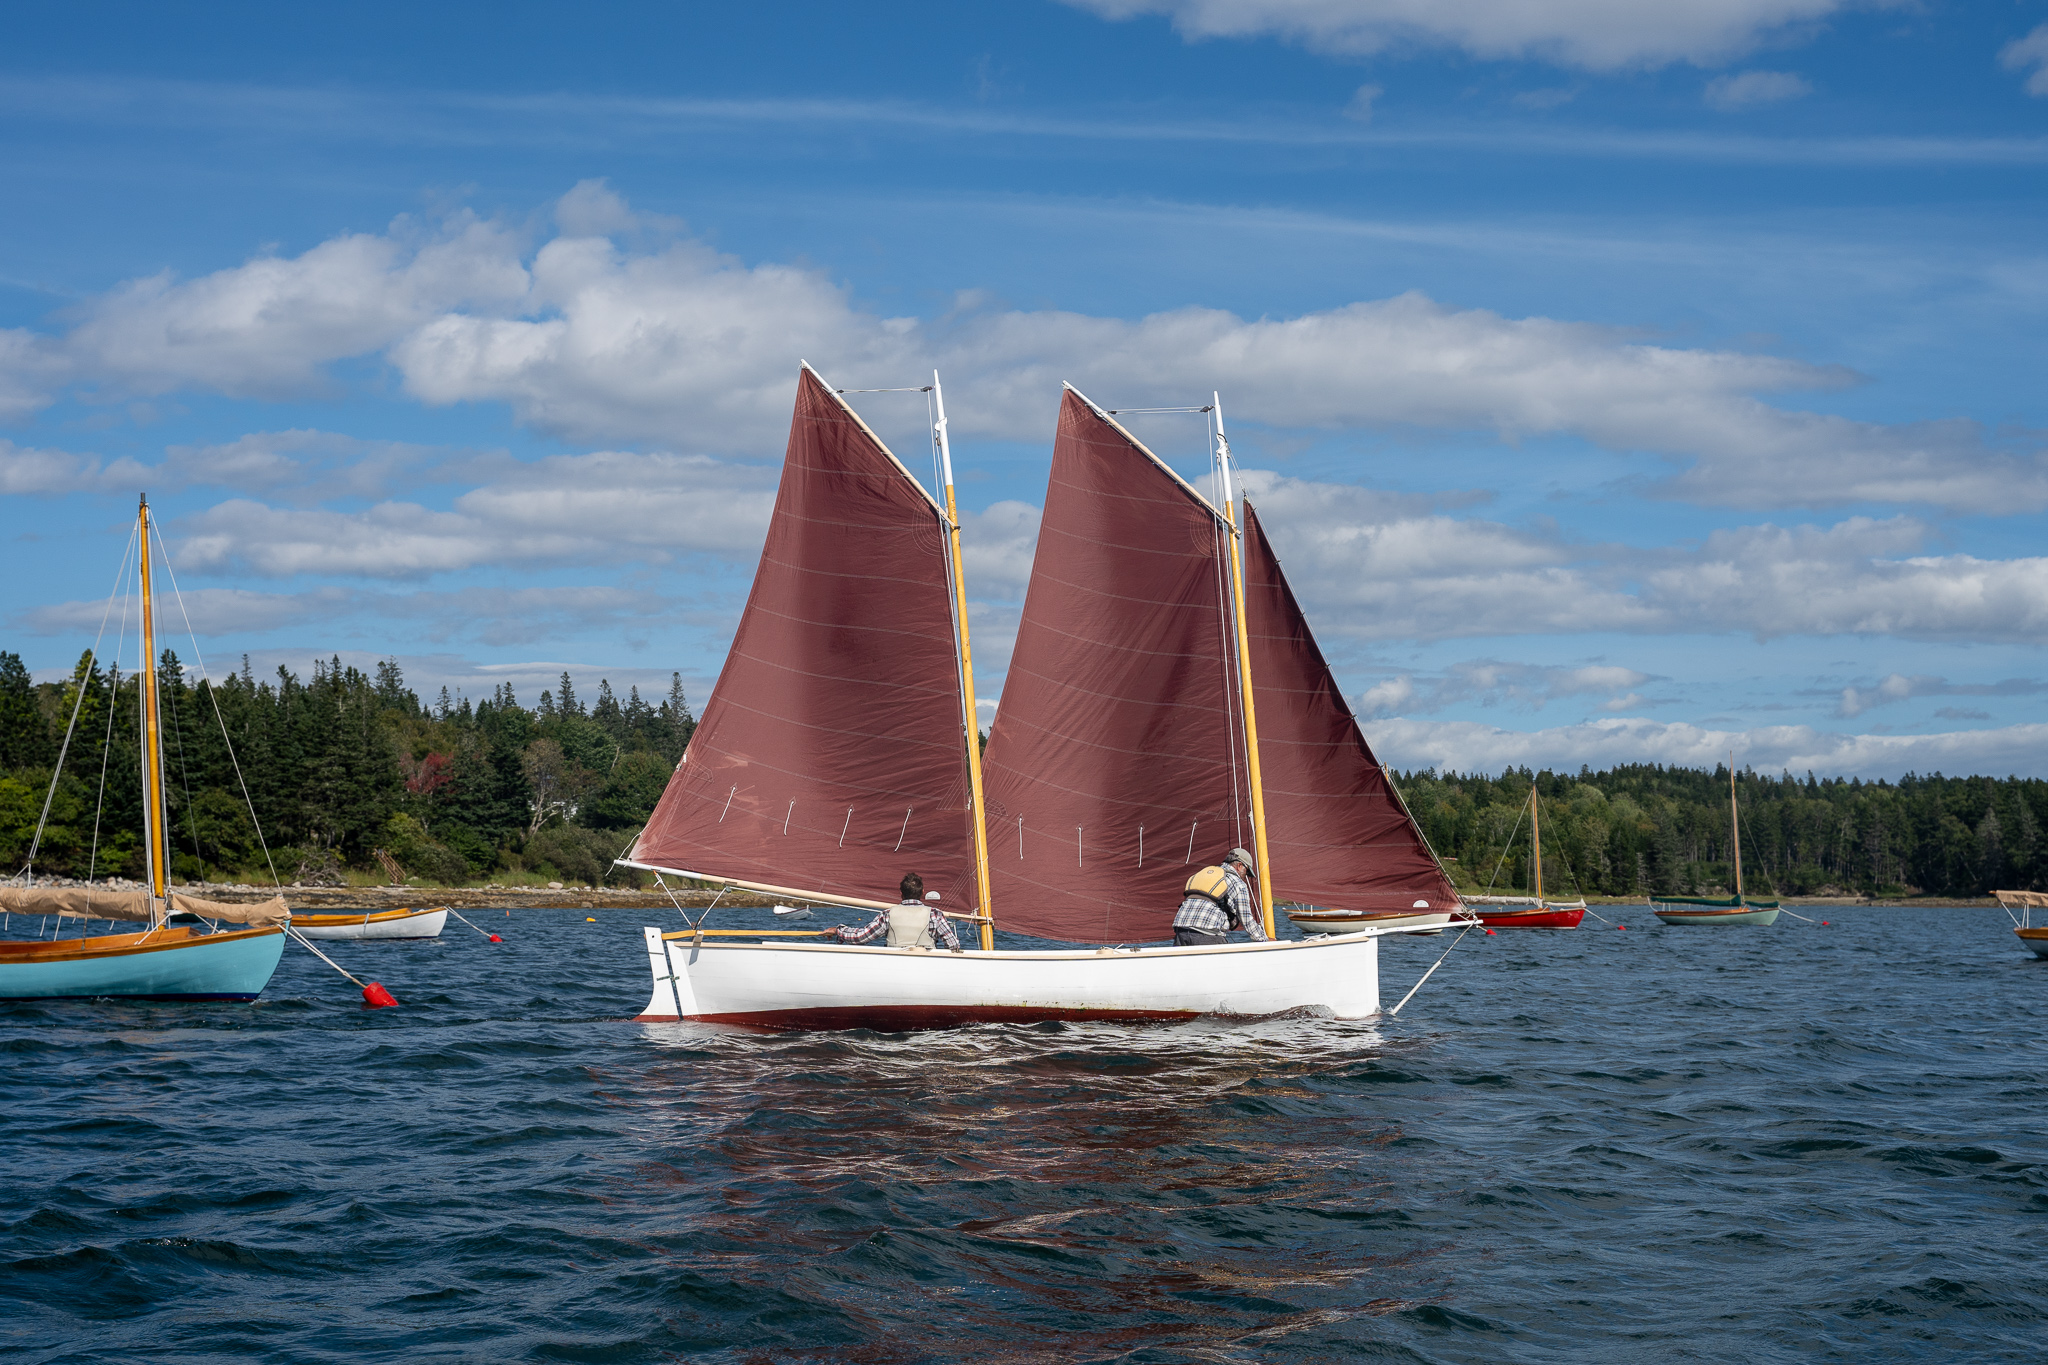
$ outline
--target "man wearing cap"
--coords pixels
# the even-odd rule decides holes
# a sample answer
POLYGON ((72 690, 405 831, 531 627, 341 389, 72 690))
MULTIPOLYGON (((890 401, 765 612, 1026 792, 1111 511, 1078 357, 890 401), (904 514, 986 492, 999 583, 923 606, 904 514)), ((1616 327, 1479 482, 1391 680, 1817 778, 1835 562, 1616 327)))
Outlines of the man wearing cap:
POLYGON ((1206 868, 1188 881, 1186 895, 1174 918, 1174 946, 1194 946, 1225 943, 1228 931, 1243 929, 1254 942, 1267 940, 1259 912, 1252 899, 1247 881, 1255 864, 1251 854, 1242 848, 1232 848, 1220 868, 1206 868))

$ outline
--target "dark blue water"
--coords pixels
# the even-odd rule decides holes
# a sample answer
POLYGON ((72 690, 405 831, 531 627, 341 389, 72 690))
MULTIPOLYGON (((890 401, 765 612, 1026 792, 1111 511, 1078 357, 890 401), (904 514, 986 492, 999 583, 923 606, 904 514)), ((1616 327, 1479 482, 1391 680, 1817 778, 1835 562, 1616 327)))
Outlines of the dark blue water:
MULTIPOLYGON (((331 946, 392 988, 404 1007, 369 1013, 342 979, 294 948, 259 1006, 0 1006, 0 1355, 11 1361, 993 1361, 1006 1362, 2039 1360, 2048 1355, 2048 1048, 2042 1040, 2048 965, 2023 953, 1998 911, 1837 910, 1832 928, 1663 930, 1638 908, 1629 929, 1472 935, 1398 1021, 1153 1027, 993 1026, 933 1035, 763 1035, 625 1022, 649 994, 639 914, 516 911, 494 946, 454 924, 439 943, 331 946)), ((1384 954, 1389 1004, 1449 939, 1400 941, 1384 954)))

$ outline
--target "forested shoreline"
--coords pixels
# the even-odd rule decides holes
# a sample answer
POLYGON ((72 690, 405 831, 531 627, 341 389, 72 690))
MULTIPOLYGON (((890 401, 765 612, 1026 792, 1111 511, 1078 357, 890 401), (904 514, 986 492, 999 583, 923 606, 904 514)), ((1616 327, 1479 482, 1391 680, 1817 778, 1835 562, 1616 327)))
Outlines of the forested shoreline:
MULTIPOLYGON (((638 885, 641 874, 609 867, 652 811, 695 726, 677 674, 666 697, 650 703, 633 687, 622 700, 603 679, 587 706, 567 673, 529 709, 504 684, 478 703, 442 691, 428 704, 408 687, 396 662, 379 663, 373 676, 333 659, 315 662, 305 681, 284 668, 260 681, 247 667, 215 683, 189 681, 175 652, 165 650, 159 667, 166 795, 174 877, 181 880, 272 882, 325 885, 386 880, 375 853, 382 849, 416 881, 452 885, 487 879, 638 885)), ((73 734, 34 865, 35 875, 136 877, 142 873, 139 678, 100 669, 86 655, 65 684, 35 684, 17 655, 0 650, 0 876, 22 870, 68 726, 73 734)))
MULTIPOLYGON (((1530 885, 1529 795, 1532 783, 1540 794, 1546 895, 1724 894, 1733 888, 1728 771, 1628 765, 1597 773, 1583 768, 1576 774, 1511 770, 1496 778, 1428 771, 1396 776, 1412 812, 1463 892, 1524 892, 1530 885)), ((2048 818, 2048 783, 2037 779, 1906 775, 1897 782, 1761 774, 1745 769, 1737 773, 1745 889, 1765 895, 1982 896, 1995 889, 2039 889, 2048 870, 2041 829, 2048 818)))
MULTIPOLYGON (((270 883, 265 844, 280 880, 315 885, 382 881, 381 849, 418 882, 454 885, 484 881, 641 885, 641 874, 609 867, 650 813, 696 726, 676 674, 665 698, 617 697, 605 679, 587 704, 567 672, 529 708, 504 685, 479 702, 441 692, 423 703, 391 660, 368 674, 330 658, 302 679, 283 668, 260 680, 244 667, 215 683, 189 681, 175 652, 165 650, 160 665, 167 798, 177 879, 270 883)), ((1731 887, 1727 772, 1632 764, 1599 773, 1510 770, 1497 777, 1430 771, 1394 774, 1414 816, 1464 892, 1517 892, 1530 886, 1529 790, 1540 791, 1546 892, 1623 896, 1722 892, 1731 887)), ((1981 896, 1998 887, 2040 889, 2048 879, 2048 781, 1909 774, 1894 782, 1738 771, 1747 888, 1789 895, 1981 896)), ((69 682, 35 684, 17 654, 0 651, 0 876, 22 870, 68 725, 78 716, 34 867, 38 876, 140 876, 139 681, 81 659, 69 682)))

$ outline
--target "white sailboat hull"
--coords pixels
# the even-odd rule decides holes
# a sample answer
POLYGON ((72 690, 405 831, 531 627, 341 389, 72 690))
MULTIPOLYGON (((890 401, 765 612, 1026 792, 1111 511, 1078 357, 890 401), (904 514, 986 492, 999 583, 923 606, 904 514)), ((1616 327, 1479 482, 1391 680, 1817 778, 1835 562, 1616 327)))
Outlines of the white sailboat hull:
POLYGON ((408 911, 379 912, 358 916, 334 914, 312 916, 294 915, 291 927, 303 938, 326 940, 421 939, 440 937, 449 913, 446 909, 428 911, 408 911))
POLYGON ((1137 1021, 1182 1019, 1208 1015, 1259 1017, 1306 1009, 1349 1020, 1378 1012, 1378 933, 1367 932, 1295 942, 1229 944, 1203 947, 959 953, 863 946, 698 941, 648 928, 644 932, 653 982, 652 998, 637 1022, 694 1020, 790 1029, 874 1028, 894 1031, 978 1023, 1070 1019, 1137 1021))

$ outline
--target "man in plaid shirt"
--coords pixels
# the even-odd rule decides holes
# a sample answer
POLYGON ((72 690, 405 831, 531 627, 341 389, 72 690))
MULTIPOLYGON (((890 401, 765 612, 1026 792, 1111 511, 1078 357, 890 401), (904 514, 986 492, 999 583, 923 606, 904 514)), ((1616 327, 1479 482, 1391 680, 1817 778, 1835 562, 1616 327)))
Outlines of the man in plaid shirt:
POLYGON ((1193 946, 1222 943, 1230 929, 1244 929, 1253 941, 1266 941, 1260 914, 1252 902, 1247 880, 1254 863, 1252 856, 1243 848, 1233 848, 1222 865, 1226 883, 1225 906, 1206 896, 1189 893, 1181 904, 1173 921, 1175 946, 1193 946))
POLYGON ((938 907, 927 905, 923 898, 923 882, 920 874, 913 872, 904 877, 900 885, 901 902, 898 906, 878 912, 869 923, 862 927, 838 926, 831 931, 832 940, 844 944, 865 944, 888 932, 888 946, 934 948, 941 942, 954 953, 964 951, 946 916, 938 907))

